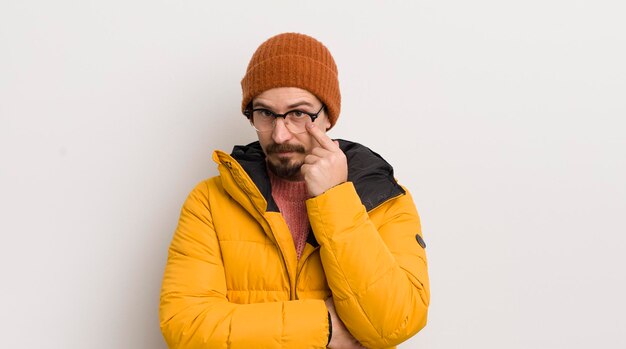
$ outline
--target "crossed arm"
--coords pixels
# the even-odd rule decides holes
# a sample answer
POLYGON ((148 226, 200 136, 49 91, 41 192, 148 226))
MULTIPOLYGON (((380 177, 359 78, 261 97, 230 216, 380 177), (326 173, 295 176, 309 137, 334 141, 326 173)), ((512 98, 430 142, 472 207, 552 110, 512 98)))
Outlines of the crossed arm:
MULTIPOLYGON (((383 348, 398 344, 417 332, 425 323, 429 296, 425 254, 414 238, 419 232, 419 219, 409 195, 397 198, 375 210, 384 210, 382 223, 376 228, 358 198, 351 183, 346 182, 307 202, 311 224, 320 245, 320 255, 338 314, 352 335, 368 348, 383 348)), ((206 185, 199 185, 190 195, 183 207, 180 220, 170 248, 161 294, 160 319, 163 334, 170 348, 271 348, 326 347, 328 340, 328 310, 323 300, 301 300, 248 304, 232 304, 226 296, 227 288, 220 250, 207 201, 208 194, 206 185)))

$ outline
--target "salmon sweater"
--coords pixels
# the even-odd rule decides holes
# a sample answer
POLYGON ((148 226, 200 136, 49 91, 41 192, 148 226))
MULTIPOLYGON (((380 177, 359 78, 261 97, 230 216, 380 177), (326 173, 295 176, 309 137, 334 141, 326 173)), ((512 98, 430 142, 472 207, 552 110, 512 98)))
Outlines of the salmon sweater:
POLYGON ((299 260, 304 249, 309 231, 309 221, 306 209, 306 201, 309 197, 305 181, 289 181, 278 177, 268 170, 271 183, 272 195, 286 222, 291 233, 297 254, 299 260))

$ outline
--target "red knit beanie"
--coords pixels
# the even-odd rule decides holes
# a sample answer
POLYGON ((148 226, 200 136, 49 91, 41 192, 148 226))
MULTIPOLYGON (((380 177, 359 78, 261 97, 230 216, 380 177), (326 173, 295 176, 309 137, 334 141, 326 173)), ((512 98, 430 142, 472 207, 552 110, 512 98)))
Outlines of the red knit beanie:
POLYGON ((278 87, 296 87, 304 89, 312 93, 325 104, 331 127, 335 124, 340 113, 341 101, 338 79, 338 71, 333 58, 328 49, 320 42, 309 36, 296 33, 283 33, 270 38, 260 45, 250 60, 246 73, 241 82, 243 98, 242 103, 242 113, 246 109, 254 97, 267 90, 278 87))

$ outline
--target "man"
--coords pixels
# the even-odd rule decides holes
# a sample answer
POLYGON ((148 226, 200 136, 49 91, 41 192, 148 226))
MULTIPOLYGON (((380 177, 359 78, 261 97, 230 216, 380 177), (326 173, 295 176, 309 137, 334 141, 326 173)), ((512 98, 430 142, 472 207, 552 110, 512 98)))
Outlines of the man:
POLYGON ((215 150, 214 157, 220 175, 201 182, 191 193, 184 204, 178 226, 171 244, 161 292, 160 321, 164 336, 170 348, 388 348, 403 342, 425 326, 429 301, 429 288, 426 258, 418 215, 410 194, 394 180, 392 167, 379 156, 362 145, 344 140, 333 141, 325 133, 336 123, 340 110, 340 95, 335 62, 325 46, 308 35, 285 33, 270 38, 257 49, 242 81, 242 110, 258 133, 258 141, 245 146, 236 146, 231 155, 215 150))

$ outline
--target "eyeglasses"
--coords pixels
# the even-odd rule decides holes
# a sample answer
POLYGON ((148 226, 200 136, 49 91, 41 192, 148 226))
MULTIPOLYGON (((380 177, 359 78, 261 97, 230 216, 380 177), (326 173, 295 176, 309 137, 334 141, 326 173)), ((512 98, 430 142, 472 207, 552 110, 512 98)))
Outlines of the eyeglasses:
POLYGON ((259 132, 269 132, 274 129, 277 118, 282 117, 288 130, 293 133, 302 133, 306 132, 306 121, 310 118, 311 122, 314 122, 326 106, 322 105, 321 109, 315 114, 296 109, 297 110, 291 110, 283 114, 278 114, 265 108, 259 108, 250 110, 248 109, 244 111, 244 115, 248 117, 252 126, 259 132))

